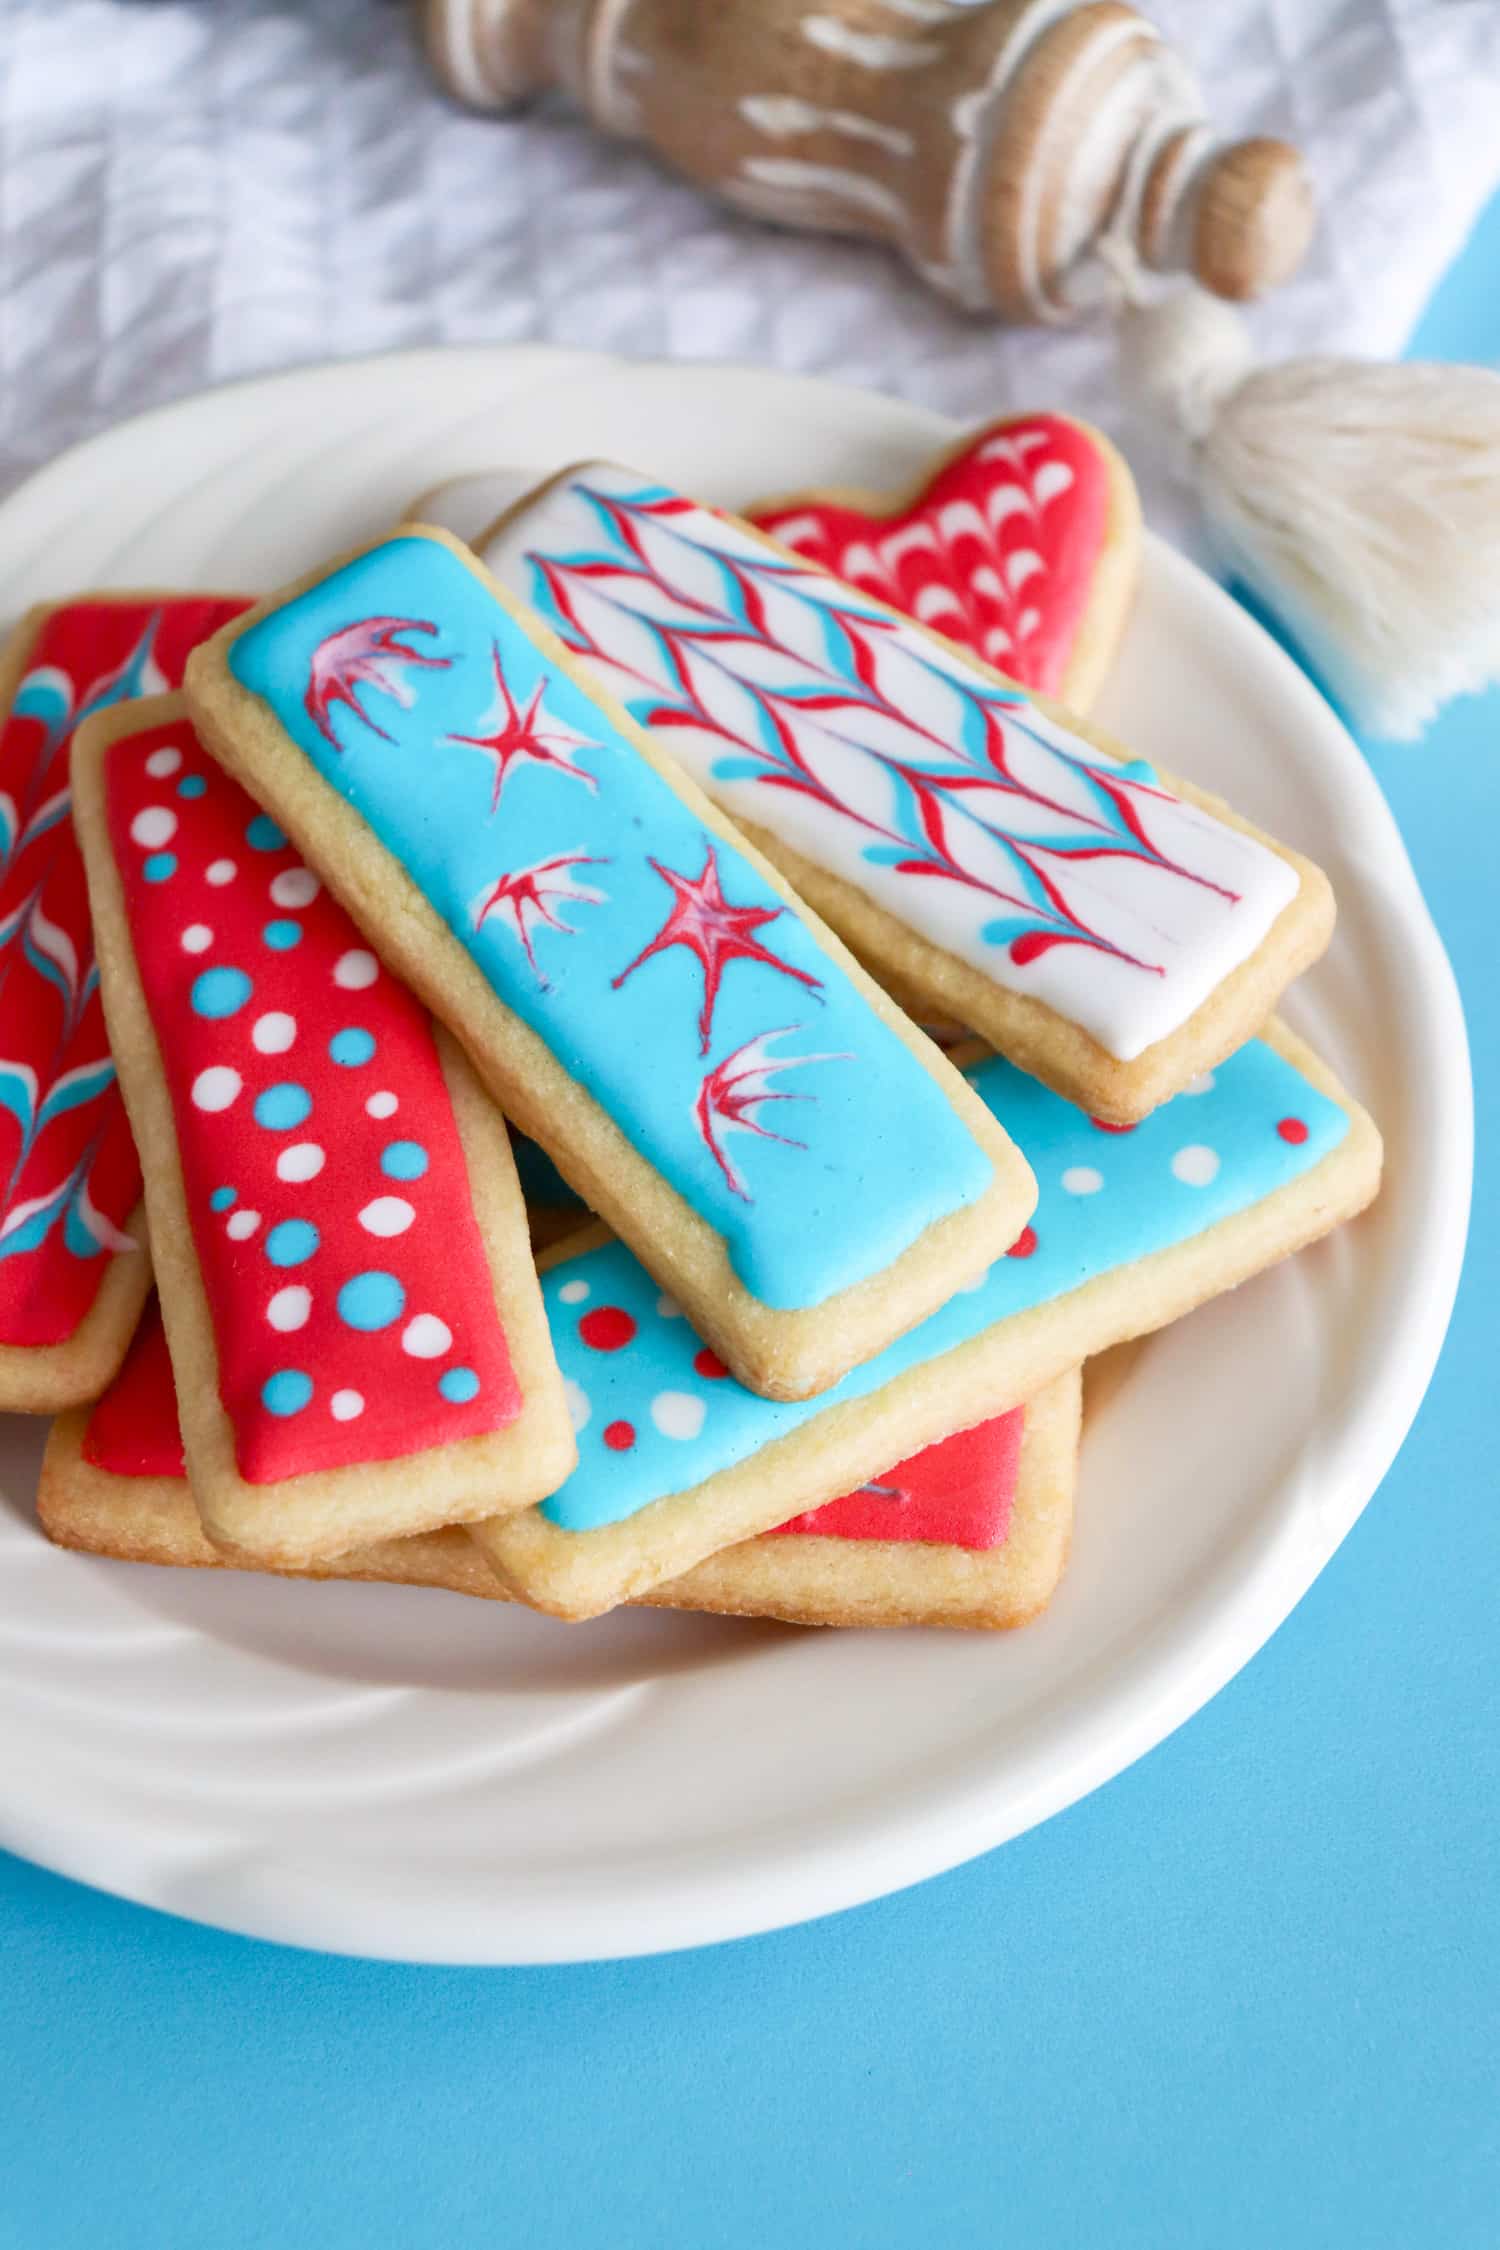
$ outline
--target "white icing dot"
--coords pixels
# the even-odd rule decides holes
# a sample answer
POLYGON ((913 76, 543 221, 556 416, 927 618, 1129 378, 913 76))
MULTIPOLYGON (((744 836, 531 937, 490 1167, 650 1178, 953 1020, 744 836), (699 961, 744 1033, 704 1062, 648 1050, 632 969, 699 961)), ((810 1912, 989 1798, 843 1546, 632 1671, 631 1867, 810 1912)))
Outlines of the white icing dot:
POLYGON ((344 953, 336 962, 333 973, 335 983, 342 989, 361 990, 373 984, 378 973, 378 966, 375 956, 367 950, 354 949, 344 953))
POLYGON ((226 1233, 232 1241, 244 1241, 253 1236, 261 1224, 261 1214, 255 1210, 239 1209, 231 1213, 226 1223, 226 1233))
POLYGON ((180 942, 183 950, 191 954, 198 954, 208 949, 213 941, 213 932, 208 926, 201 923, 194 923, 186 928, 182 934, 180 942))
POLYGON ((1178 1150, 1172 1158, 1171 1169, 1174 1176, 1183 1183, 1195 1187, 1205 1187, 1214 1180, 1220 1167, 1219 1155, 1211 1148, 1201 1144, 1190 1144, 1178 1150))
POLYGON ((682 1308, 669 1294, 663 1293, 658 1296, 656 1303, 656 1311, 661 1318, 670 1320, 683 1317, 682 1308))
POLYGON ((177 816, 166 806, 148 806, 138 813, 131 823, 130 832, 132 839, 143 848, 156 849, 166 844, 177 830, 177 816))
POLYGON ((323 1147, 311 1142, 299 1142, 283 1150, 277 1158, 276 1169, 277 1175, 283 1182, 300 1183, 310 1181, 322 1171, 326 1160, 323 1147))
POLYGON ((205 1069, 199 1073, 193 1082, 191 1093, 194 1105, 205 1112, 214 1113, 228 1109, 242 1091, 242 1080, 239 1073, 229 1066, 217 1065, 205 1069))
POLYGON ((294 1017, 283 1011, 271 1011, 258 1018, 252 1029, 252 1043, 259 1052, 265 1054, 278 1054, 290 1049, 296 1037, 297 1027, 294 1017))
POLYGON ((702 1430, 706 1413, 705 1401, 700 1397, 679 1391, 664 1391, 652 1399, 650 1406, 651 1419, 660 1433, 670 1438, 686 1442, 696 1439, 702 1430))
POLYGON ((206 881, 216 887, 222 887, 234 879, 237 872, 236 864, 228 858, 221 858, 211 862, 206 871, 206 881))
POLYGON ((574 1378, 566 1378, 564 1384, 565 1403, 572 1427, 575 1434, 581 1433, 590 1420, 592 1412, 591 1404, 581 1385, 574 1378))
POLYGON ((279 1332, 288 1333, 301 1329, 309 1318, 312 1300, 309 1288, 299 1284, 280 1288, 269 1300, 265 1314, 270 1325, 279 1332))
POLYGON ((590 1285, 586 1280, 574 1279, 562 1285, 558 1293, 560 1302, 571 1304, 585 1300, 590 1295, 590 1285))
POLYGON ((341 1422, 355 1420, 364 1410, 365 1400, 358 1391, 351 1389, 340 1389, 333 1394, 329 1404, 333 1418, 341 1422))
POLYGON ((384 1090, 371 1095, 365 1102, 366 1113, 373 1118, 382 1120, 388 1118, 395 1113, 399 1105, 395 1093, 384 1090))
POLYGON ((431 1313, 423 1313, 414 1317, 406 1326, 402 1333, 402 1348, 411 1356, 422 1359, 440 1358, 450 1348, 452 1341, 451 1331, 441 1319, 431 1313))
POLYGON ((1208 1093, 1214 1088, 1216 1081, 1213 1071, 1206 1071, 1196 1075, 1181 1090, 1185 1095, 1200 1096, 1208 1093))
POLYGON ((359 1223, 370 1234, 383 1238, 395 1237, 405 1232, 414 1221, 415 1213, 412 1205, 404 1199, 396 1196, 382 1196, 373 1200, 358 1212, 359 1223))
POLYGON ((175 747, 162 747, 151 753, 145 761, 145 772, 154 779, 165 779, 178 770, 182 762, 182 752, 175 747))
POLYGON ((1089 1195, 1099 1191, 1104 1183, 1102 1174, 1095 1168, 1088 1166, 1072 1166, 1063 1171, 1060 1184, 1064 1191, 1073 1195, 1089 1195))
POLYGON ((270 896, 274 903, 285 908, 301 908, 307 906, 317 895, 321 887, 319 878, 304 866, 280 871, 270 883, 270 896))

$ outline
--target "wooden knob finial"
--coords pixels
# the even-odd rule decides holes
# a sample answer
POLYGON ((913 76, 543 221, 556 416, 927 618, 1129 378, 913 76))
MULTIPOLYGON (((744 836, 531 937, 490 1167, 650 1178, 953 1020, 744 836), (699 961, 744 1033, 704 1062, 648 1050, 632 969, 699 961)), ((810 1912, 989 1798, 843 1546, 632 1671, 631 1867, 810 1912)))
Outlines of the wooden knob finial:
POLYGON ((430 0, 420 10, 423 40, 433 71, 448 91, 473 108, 489 111, 505 111, 543 90, 551 78, 546 27, 549 0, 430 0))
POLYGON ((1209 290, 1236 299, 1260 294, 1295 269, 1312 229, 1312 195, 1297 153, 1282 142, 1255 139, 1225 149, 1213 141, 1188 67, 1127 0, 680 0, 418 0, 437 74, 460 97, 480 107, 503 108, 548 84, 561 84, 602 128, 647 143, 679 170, 744 210, 780 223, 870 237, 893 246, 936 288, 968 308, 1018 320, 1066 320, 1099 303, 1114 286, 1107 242, 1164 271, 1192 271, 1209 290))
POLYGON ((1317 219, 1314 194, 1306 168, 1296 148, 1278 139, 1256 138, 1223 148, 1207 169, 1197 201, 1192 237, 1191 264, 1198 281, 1215 294, 1238 302, 1259 297, 1286 280, 1301 265, 1317 219))

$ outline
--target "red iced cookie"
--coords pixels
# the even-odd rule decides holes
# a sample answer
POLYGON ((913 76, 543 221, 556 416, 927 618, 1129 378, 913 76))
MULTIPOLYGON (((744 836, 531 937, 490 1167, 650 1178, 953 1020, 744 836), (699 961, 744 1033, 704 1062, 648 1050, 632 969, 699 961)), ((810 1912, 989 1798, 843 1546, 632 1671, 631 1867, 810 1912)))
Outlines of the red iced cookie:
POLYGON ((94 1302, 112 1252, 135 1248, 122 1231, 141 1193, 139 1168, 114 1073, 101 1009, 85 879, 70 814, 70 757, 73 734, 86 718, 124 699, 176 687, 191 649, 247 605, 237 599, 119 596, 60 603, 24 622, 6 655, 0 690, 0 989, 0 1346, 48 1347, 70 1339, 94 1302))
POLYGON ((252 1485, 410 1455, 509 1426, 521 1408, 447 1083, 425 1010, 384 967, 280 830, 202 750, 184 719, 116 739, 105 757, 105 807, 141 986, 154 1023, 172 1101, 187 1214, 214 1329, 220 1397, 232 1424, 239 1474, 252 1485))
POLYGON ((1101 434, 1063 415, 1039 414, 993 421, 946 451, 916 485, 894 495, 819 488, 753 505, 747 520, 837 575, 977 654, 1013 680, 1083 709, 1093 699, 1113 654, 1134 582, 1139 538, 1139 511, 1129 471, 1101 434))
POLYGON ((852 1493, 791 1519, 781 1531, 860 1540, 909 1540, 991 1550, 1007 1537, 1015 1494, 1025 1416, 1019 1408, 929 1446, 852 1493))

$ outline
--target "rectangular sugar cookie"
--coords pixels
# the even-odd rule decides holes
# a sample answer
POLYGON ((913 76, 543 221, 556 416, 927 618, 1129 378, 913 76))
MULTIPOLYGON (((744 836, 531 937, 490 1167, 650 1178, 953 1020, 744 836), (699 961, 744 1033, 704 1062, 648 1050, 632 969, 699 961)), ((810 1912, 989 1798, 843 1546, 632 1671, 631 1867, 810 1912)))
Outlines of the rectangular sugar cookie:
POLYGON ((911 1625, 1011 1629, 1037 1617, 1051 1599, 1066 1565, 1071 1537, 1081 1409, 1080 1371, 1074 1368, 1047 1385, 1027 1405, 929 1446, 848 1496, 834 1500, 781 1528, 721 1551, 643 1598, 652 1605, 776 1619, 789 1623, 857 1627, 911 1625), (900 1536, 891 1536, 881 1521, 905 1512, 900 1536), (1009 1476, 1002 1456, 1014 1446, 1009 1476))
MULTIPOLYGON (((646 1603, 775 1618, 788 1623, 858 1625, 944 1624, 1001 1629, 1029 1621, 1050 1599, 1066 1560, 1070 1540, 1080 1404, 1079 1371, 1072 1369, 1026 1404, 936 1442, 851 1493, 801 1514, 788 1524, 724 1550, 643 1598, 646 1603)), ((551 1249, 586 1231, 593 1222, 535 1145, 521 1137, 514 1148, 535 1249, 551 1249)))
POLYGON ((1321 1235, 1368 1204, 1378 1187, 1382 1148, 1373 1124, 1301 1042, 1279 1026, 1226 1061, 1200 1090, 1181 1095, 1130 1131, 1104 1128, 999 1057, 968 1065, 976 1093, 1003 1113, 1042 1185, 1035 1222, 979 1282, 816 1401, 770 1402, 739 1387, 621 1243, 575 1237, 546 1260, 542 1290, 579 1440, 579 1467, 541 1507, 471 1529, 506 1582, 528 1603, 571 1618, 591 1615, 685 1572, 719 1548, 769 1527, 768 1489, 787 1507, 813 1506, 880 1473, 880 1465, 1031 1396, 1066 1369, 1124 1339, 1164 1325, 1321 1235))
POLYGON ((187 685, 209 745, 289 831, 389 961, 463 1041, 497 1100, 673 1292, 741 1378, 769 1396, 804 1396, 825 1388, 968 1283, 1025 1224, 1035 1188, 1007 1136, 958 1076, 707 801, 609 699, 580 684, 559 644, 446 536, 415 530, 378 541, 268 600, 197 656, 187 685))
MULTIPOLYGON (((840 1499, 789 1527, 728 1550, 645 1598, 651 1605, 812 1624, 883 1625, 921 1624, 1002 1629, 1025 1623, 1047 1605, 1067 1560, 1076 1469, 1080 1385, 1074 1370, 1026 1406, 886 1471, 873 1490, 840 1499)), ((131 1561, 198 1567, 224 1566, 226 1558, 205 1539, 186 1484, 171 1365, 157 1305, 152 1301, 118 1378, 94 1408, 60 1417, 49 1438, 38 1497, 41 1525, 54 1544, 131 1561)), ((431 1585, 503 1601, 509 1598, 468 1535, 455 1527, 371 1544, 287 1574, 431 1585)))
POLYGON ((1332 934, 1333 896, 1321 871, 1201 792, 1125 754, 1058 707, 1013 685, 973 656, 745 524, 616 465, 595 462, 566 470, 514 507, 476 545, 503 585, 534 604, 577 658, 735 819, 864 961, 934 1017, 951 1015, 1088 1112, 1118 1123, 1135 1122, 1250 1038, 1332 934))
POLYGON ((97 1395, 121 1362, 149 1283, 138 1162, 108 1048, 100 1002, 84 874, 69 813, 70 747, 75 728, 92 713, 180 678, 189 650, 247 605, 232 597, 124 593, 89 595, 31 610, 0 653, 0 1309, 0 1411, 50 1412, 97 1395))
POLYGON ((553 1489, 577 1457, 546 1331, 506 1129, 458 1051, 374 956, 280 830, 199 747, 180 698, 160 698, 89 722, 75 746, 76 815, 88 874, 109 1032, 144 1169, 154 1260, 180 1396, 191 1484, 207 1535, 218 1544, 270 1562, 303 1562, 369 1540, 528 1504, 553 1489))

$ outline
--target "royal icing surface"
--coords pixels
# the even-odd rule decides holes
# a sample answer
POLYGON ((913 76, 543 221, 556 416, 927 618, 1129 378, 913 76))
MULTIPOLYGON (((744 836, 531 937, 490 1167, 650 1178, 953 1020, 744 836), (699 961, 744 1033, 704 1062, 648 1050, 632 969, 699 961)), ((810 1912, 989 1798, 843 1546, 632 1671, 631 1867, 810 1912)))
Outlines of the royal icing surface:
MULTIPOLYGON (((1009 1532, 1025 1413, 1019 1408, 923 1450, 855 1492, 791 1519, 780 1532, 852 1539, 915 1540, 989 1550, 1002 1544, 1009 1532)), ((126 1478, 185 1476, 172 1371, 157 1301, 153 1296, 117 1379, 92 1410, 82 1441, 83 1459, 98 1469, 126 1478)))
POLYGON ((700 822, 577 683, 545 658, 525 629, 444 545, 398 535, 271 613, 232 644, 231 667, 408 871, 505 1003, 534 1028, 652 1165, 724 1239, 735 1271, 752 1295, 777 1308, 812 1305, 890 1265, 935 1221, 977 1198, 993 1169, 938 1087, 748 861, 700 822))
POLYGON ((92 1409, 82 1438, 82 1457, 90 1465, 123 1478, 186 1477, 172 1368, 158 1301, 153 1292, 118 1376, 92 1409))
POLYGON ((942 466, 904 509, 870 514, 812 496, 788 508, 751 510, 750 521, 847 582, 967 647, 1023 685, 1053 696, 1061 692, 1073 648, 1085 617, 1108 522, 1110 479, 1104 459, 1086 431, 1058 417, 1039 414, 986 431, 942 466))
POLYGON ((0 1344, 37 1348, 67 1340, 90 1309, 112 1252, 135 1252, 123 1228, 140 1194, 139 1167, 116 1082, 102 1014, 83 868, 70 816, 69 758, 73 733, 84 719, 118 701, 178 684, 190 649, 246 606, 231 600, 78 602, 55 609, 45 620, 8 711, 0 715, 0 1228, 0 1344))
POLYGON ((560 1261, 543 1276, 544 1296, 579 1444, 579 1465, 542 1512, 563 1529, 584 1531, 628 1517, 660 1497, 687 1490, 842 1401, 862 1398, 1012 1316, 1199 1234, 1305 1174, 1344 1138, 1348 1116, 1267 1045, 1255 1041, 1141 1123, 1125 1130, 1104 1128, 999 1058, 987 1060, 967 1073, 986 1104, 1003 1120, 1036 1174, 1041 1197, 1033 1222, 984 1279, 815 1399, 783 1404, 757 1397, 728 1377, 625 1247, 614 1242, 560 1261))
POLYGON ((106 809, 133 945, 172 1100, 188 1213, 213 1323, 221 1386, 241 1476, 253 1483, 408 1455, 510 1424, 522 1405, 499 1319, 455 1120, 428 1019, 410 994, 385 971, 273 822, 203 753, 186 721, 118 739, 105 756, 106 809))
POLYGON ((788 562, 736 524, 622 468, 593 463, 519 511, 483 549, 496 576, 535 605, 582 660, 735 816, 768 829, 808 859, 855 885, 924 938, 1076 1022, 1116 1058, 1130 1060, 1180 1027, 1229 973, 1252 954, 1297 889, 1297 876, 1277 854, 1162 789, 1146 763, 1119 764, 903 622, 894 622, 816 564, 788 562))
POLYGON ((1026 1415, 1020 1407, 929 1446, 849 1494, 790 1519, 775 1535, 801 1534, 857 1540, 918 1541, 987 1551, 1003 1544, 1009 1533, 1026 1415))

